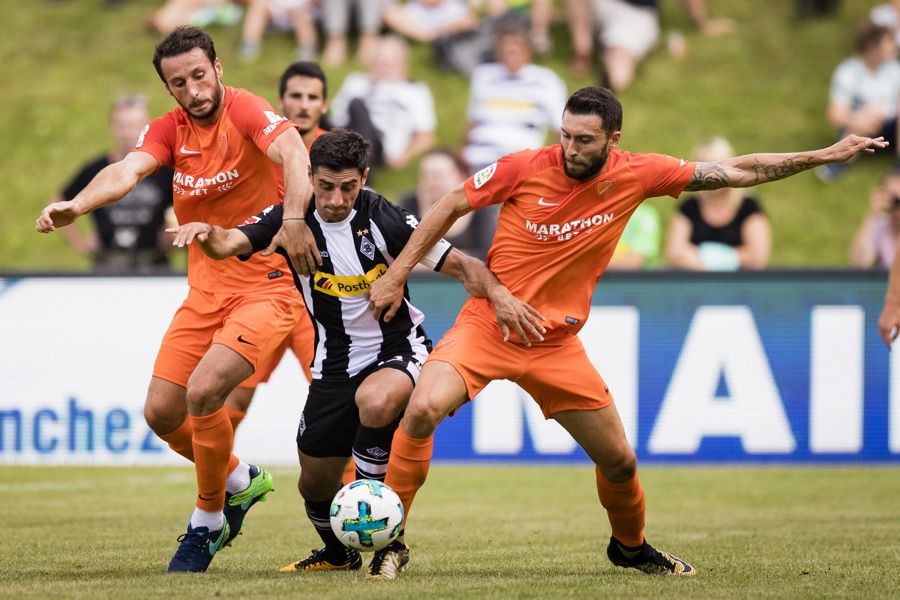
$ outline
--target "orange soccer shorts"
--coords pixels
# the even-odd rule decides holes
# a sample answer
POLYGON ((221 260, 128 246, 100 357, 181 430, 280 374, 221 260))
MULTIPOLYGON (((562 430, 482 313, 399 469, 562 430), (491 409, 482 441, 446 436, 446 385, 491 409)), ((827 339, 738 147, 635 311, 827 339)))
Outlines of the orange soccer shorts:
POLYGON ((463 314, 435 347, 428 359, 447 363, 454 367, 464 380, 471 400, 492 380, 507 379, 517 384, 532 396, 548 420, 555 413, 567 410, 591 410, 603 408, 611 403, 613 399, 604 381, 589 359, 579 338, 573 335, 525 346, 519 343, 504 342, 498 326, 472 315, 463 314))
POLYGON ((291 349, 298 361, 307 381, 311 381, 310 365, 312 364, 315 348, 315 333, 311 319, 305 311, 298 320, 296 325, 288 334, 272 353, 262 359, 253 375, 241 383, 239 387, 255 388, 260 384, 268 381, 272 373, 280 363, 287 349, 291 349))
POLYGON ((225 345, 247 359, 256 371, 261 359, 271 354, 304 315, 305 309, 301 297, 295 288, 256 294, 216 294, 190 288, 187 298, 176 312, 164 337, 154 366, 153 375, 182 386, 186 386, 191 374, 213 343, 225 345))

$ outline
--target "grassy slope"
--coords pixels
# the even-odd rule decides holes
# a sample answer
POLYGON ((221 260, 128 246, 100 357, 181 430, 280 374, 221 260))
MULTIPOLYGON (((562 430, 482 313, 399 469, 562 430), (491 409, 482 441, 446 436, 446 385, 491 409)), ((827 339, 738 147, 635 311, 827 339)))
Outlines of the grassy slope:
POLYGON ((699 569, 697 578, 665 579, 613 568, 604 556, 609 526, 597 502, 592 471, 586 467, 505 468, 436 466, 418 497, 408 526, 413 559, 409 570, 393 583, 366 581, 360 573, 281 574, 275 569, 300 558, 320 543, 304 515, 293 483, 297 469, 276 469, 276 493, 251 511, 244 535, 215 558, 207 575, 170 577, 164 573, 194 496, 193 470, 186 468, 0 468, 0 491, 13 501, 3 522, 4 551, 0 557, 0 596, 13 598, 176 598, 185 597, 346 599, 499 598, 786 598, 896 598, 896 563, 900 526, 895 516, 900 484, 896 468, 645 468, 640 475, 648 495, 648 539, 690 561, 699 569))
MULTIPOLYGON (((0 270, 85 269, 87 262, 74 254, 59 235, 36 236, 32 223, 48 198, 65 184, 82 162, 107 147, 106 108, 116 92, 146 92, 156 115, 173 106, 149 63, 156 38, 143 27, 144 16, 160 3, 155 0, 131 0, 115 10, 104 9, 101 2, 47 2, 35 0, 6 13, 5 35, 0 37, 0 132, 0 196, 4 217, 0 221, 0 270)), ((866 13, 871 2, 846 2, 838 18, 799 24, 791 20, 793 2, 747 2, 743 0, 719 0, 709 5, 713 14, 735 18, 739 33, 725 38, 706 39, 692 31, 677 1, 665 0, 665 27, 685 31, 690 48, 687 59, 677 60, 658 49, 642 67, 638 82, 622 96, 626 113, 622 148, 686 155, 697 141, 712 134, 726 135, 740 153, 800 150, 827 145, 833 140, 824 115, 829 76, 840 59, 852 52, 852 25, 866 13)), ((867 203, 868 190, 892 164, 888 157, 860 161, 837 186, 825 187, 810 173, 764 188, 759 192, 774 222, 774 266, 846 265, 846 249, 867 203)), ((275 102, 277 78, 293 55, 289 37, 267 37, 261 61, 248 67, 234 60, 238 29, 211 28, 224 64, 227 84, 247 87, 275 102)), ((467 88, 465 79, 433 70, 427 48, 414 49, 413 76, 429 81, 437 101, 440 142, 455 146, 462 136, 467 88)), ((565 26, 556 26, 557 50, 543 62, 566 77, 571 91, 594 80, 572 79, 565 68, 568 49, 565 26)), ((385 173, 374 185, 391 198, 414 185, 414 167, 399 173, 385 173)), ((328 73, 334 91, 354 63, 328 73)), ((658 198, 652 201, 667 219, 675 203, 658 198)))

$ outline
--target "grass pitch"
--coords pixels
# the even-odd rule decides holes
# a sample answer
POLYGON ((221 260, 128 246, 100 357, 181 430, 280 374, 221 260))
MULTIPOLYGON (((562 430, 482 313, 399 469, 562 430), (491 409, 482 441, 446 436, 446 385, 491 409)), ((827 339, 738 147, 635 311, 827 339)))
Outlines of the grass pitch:
POLYGON ((641 476, 648 498, 647 538, 654 544, 688 560, 699 570, 694 578, 661 578, 613 568, 604 556, 610 528, 596 498, 592 471, 586 467, 434 467, 413 508, 408 534, 412 556, 409 570, 394 582, 367 581, 361 573, 284 574, 276 569, 305 556, 319 542, 303 512, 294 484, 298 469, 274 469, 277 493, 251 511, 243 535, 215 558, 207 574, 167 575, 165 570, 192 504, 195 476, 190 468, 0 467, 0 491, 6 501, 1 523, 5 550, 0 557, 0 597, 33 598, 207 598, 443 598, 896 598, 900 585, 897 565, 900 558, 900 473, 897 468, 853 467, 642 468, 641 476))

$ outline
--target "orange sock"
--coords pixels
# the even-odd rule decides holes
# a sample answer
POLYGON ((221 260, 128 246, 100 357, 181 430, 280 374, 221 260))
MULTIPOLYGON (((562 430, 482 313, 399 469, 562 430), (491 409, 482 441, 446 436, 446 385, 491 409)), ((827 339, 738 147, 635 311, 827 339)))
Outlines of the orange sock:
POLYGON ((600 502, 607 512, 613 535, 618 541, 630 547, 637 548, 644 543, 643 531, 645 520, 645 502, 644 491, 640 484, 636 472, 633 479, 620 483, 614 483, 607 480, 597 467, 596 472, 596 482, 600 502))
POLYGON ((198 498, 196 506, 202 510, 215 512, 223 510, 225 499, 225 486, 228 466, 232 458, 233 430, 224 407, 207 416, 189 416, 193 430, 193 445, 198 488, 198 498))
POLYGON ((190 418, 185 418, 181 425, 173 431, 167 434, 158 436, 165 441, 173 451, 193 462, 194 462, 194 452, 192 443, 193 431, 191 424, 190 418))
POLYGON ((404 529, 410 512, 411 506, 417 492, 425 482, 432 457, 434 440, 433 435, 424 439, 412 438, 403 433, 402 422, 394 434, 391 453, 386 474, 385 483, 397 493, 401 500, 404 510, 404 529))
MULTIPOLYGON (((194 453, 192 440, 193 434, 190 419, 186 418, 184 422, 173 432, 159 436, 162 439, 167 442, 171 449, 194 463, 194 453)), ((227 472, 229 475, 239 465, 240 461, 236 456, 232 454, 229 461, 227 472)))
POLYGON ((228 417, 231 423, 233 431, 236 431, 239 425, 243 420, 246 417, 247 413, 231 406, 225 405, 228 417))

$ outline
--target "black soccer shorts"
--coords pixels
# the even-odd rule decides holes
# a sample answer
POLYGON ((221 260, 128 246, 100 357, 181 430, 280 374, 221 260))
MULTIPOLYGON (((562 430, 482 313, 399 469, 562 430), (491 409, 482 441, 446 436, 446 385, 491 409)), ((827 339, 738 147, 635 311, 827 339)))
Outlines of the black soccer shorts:
POLYGON ((359 425, 359 414, 355 399, 355 394, 366 378, 377 371, 388 368, 400 370, 407 374, 415 386, 421 367, 420 356, 410 353, 406 354, 389 355, 382 360, 372 364, 355 376, 344 380, 330 380, 314 379, 310 385, 306 403, 301 416, 296 440, 298 449, 306 455, 318 458, 339 457, 351 457, 352 447, 359 425))

